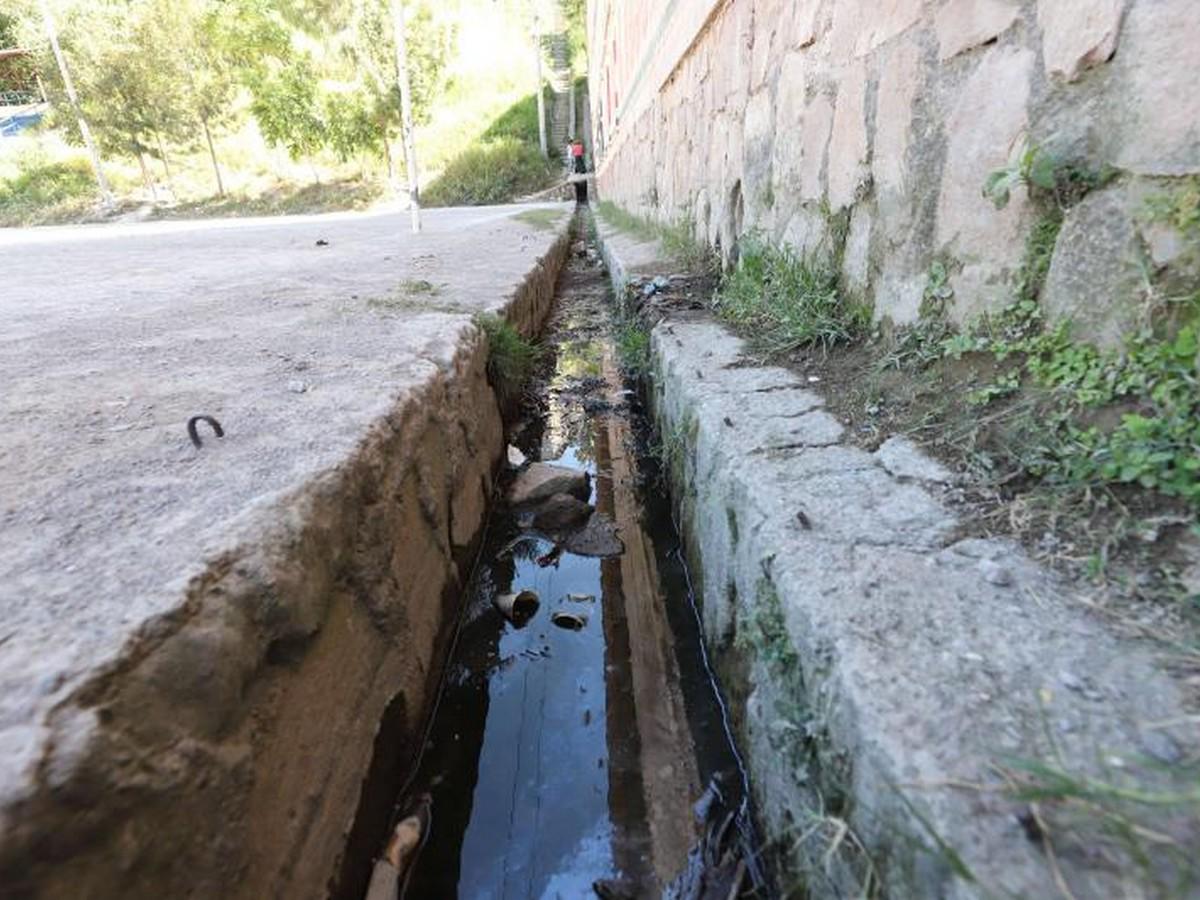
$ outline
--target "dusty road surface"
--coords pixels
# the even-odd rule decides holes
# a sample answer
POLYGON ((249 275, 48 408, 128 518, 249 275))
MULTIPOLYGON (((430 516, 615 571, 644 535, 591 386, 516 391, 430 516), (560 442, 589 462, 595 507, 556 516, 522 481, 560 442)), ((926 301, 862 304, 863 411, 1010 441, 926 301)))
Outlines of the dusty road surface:
POLYGON ((0 830, 10 825, 33 780, 53 779, 45 748, 57 741, 56 758, 72 755, 71 738, 53 731, 51 714, 98 670, 116 660, 134 631, 175 608, 202 564, 255 526, 276 497, 337 468, 405 393, 445 368, 475 311, 500 309, 562 231, 570 207, 547 203, 548 213, 528 215, 531 206, 428 211, 422 235, 411 235, 406 214, 345 214, 287 219, 58 228, 0 232, 0 830), (193 447, 185 427, 191 416, 213 415, 225 429, 221 440, 201 425, 202 448, 193 447))

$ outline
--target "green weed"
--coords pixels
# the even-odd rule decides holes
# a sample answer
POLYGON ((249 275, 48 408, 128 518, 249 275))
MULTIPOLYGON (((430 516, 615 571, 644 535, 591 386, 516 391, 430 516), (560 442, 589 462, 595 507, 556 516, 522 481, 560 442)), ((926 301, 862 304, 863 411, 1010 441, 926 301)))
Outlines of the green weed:
POLYGON ((492 314, 480 314, 475 317, 474 322, 486 334, 488 341, 488 354, 487 369, 490 382, 504 404, 516 399, 533 373, 541 357, 541 349, 531 341, 525 338, 503 317, 492 314))
POLYGON ((715 300, 716 313, 749 339, 757 348, 769 356, 783 355, 801 349, 816 347, 827 349, 839 344, 848 343, 865 333, 870 323, 869 309, 847 302, 839 295, 837 271, 802 258, 789 248, 773 246, 753 235, 742 239, 738 265, 723 278, 715 300))
POLYGON ((650 374, 651 366, 651 349, 650 334, 640 322, 632 318, 626 318, 616 324, 614 331, 614 338, 619 359, 622 367, 627 373, 635 378, 644 378, 650 374))
POLYGON ((1192 240, 1200 239, 1200 176, 1193 176, 1182 180, 1177 190, 1150 198, 1147 202, 1144 216, 1147 221, 1163 223, 1177 230, 1192 240))
POLYGON ((54 219, 56 213, 68 208, 77 212, 81 206, 93 203, 98 197, 96 183, 88 164, 81 160, 44 163, 26 168, 7 181, 0 181, 0 225, 25 225, 54 219))
POLYGON ((521 196, 541 190, 553 182, 555 171, 551 163, 542 156, 537 146, 509 137, 473 145, 449 162, 441 174, 424 192, 423 201, 427 206, 488 205, 509 202, 521 196))

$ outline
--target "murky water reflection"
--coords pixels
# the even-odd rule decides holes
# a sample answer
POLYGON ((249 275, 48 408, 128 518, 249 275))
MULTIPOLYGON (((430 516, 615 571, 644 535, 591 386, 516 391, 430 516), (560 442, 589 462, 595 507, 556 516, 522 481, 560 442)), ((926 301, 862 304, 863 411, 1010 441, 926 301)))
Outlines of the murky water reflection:
POLYGON ((573 273, 560 286, 562 305, 549 340, 558 349, 554 376, 548 385, 546 414, 527 432, 526 453, 592 473, 592 503, 617 524, 626 552, 605 560, 560 553, 542 536, 522 535, 511 515, 501 511, 493 521, 446 687, 413 789, 433 796, 433 826, 406 894, 411 898, 589 898, 595 879, 624 878, 650 897, 681 870, 699 832, 692 808, 712 774, 736 767, 734 752, 721 725, 718 699, 701 657, 700 640, 664 498, 641 489, 628 392, 615 364, 598 272, 573 273), (506 621, 491 603, 497 593, 534 590, 542 602, 537 614, 521 629, 506 621), (588 617, 579 631, 557 628, 550 619, 558 610, 588 617))

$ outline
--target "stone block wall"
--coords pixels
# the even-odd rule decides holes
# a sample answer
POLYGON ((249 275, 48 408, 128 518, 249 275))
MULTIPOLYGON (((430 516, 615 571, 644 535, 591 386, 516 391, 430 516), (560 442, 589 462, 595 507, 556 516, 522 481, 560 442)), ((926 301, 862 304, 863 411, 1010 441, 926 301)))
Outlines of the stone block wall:
POLYGON ((1138 320, 1138 274, 1171 266, 1196 267, 1185 242, 1146 221, 1145 199, 1180 188, 1182 178, 1200 173, 1200 6, 1197 0, 590 0, 592 117, 600 195, 632 211, 665 222, 687 221, 728 260, 740 237, 751 232, 838 260, 847 292, 873 304, 877 318, 904 325, 917 319, 933 261, 946 263, 954 294, 948 313, 958 323, 1009 304, 1028 233, 1040 213, 1021 187, 1000 211, 982 193, 984 182, 1029 144, 1091 171, 1113 170, 1114 178, 1067 214, 1043 300, 1051 312, 1078 320, 1082 335, 1111 345, 1138 320))

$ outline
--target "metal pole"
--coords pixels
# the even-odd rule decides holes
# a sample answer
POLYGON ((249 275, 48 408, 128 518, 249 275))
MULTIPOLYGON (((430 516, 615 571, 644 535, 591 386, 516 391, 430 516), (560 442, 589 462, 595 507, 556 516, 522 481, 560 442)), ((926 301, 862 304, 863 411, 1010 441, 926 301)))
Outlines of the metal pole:
POLYGON ((100 156, 78 102, 78 98, 63 54, 58 39, 56 27, 47 0, 40 0, 40 8, 49 40, 62 78, 67 96, 76 117, 80 133, 89 152, 93 169, 104 203, 111 204, 114 200, 111 189, 102 169, 100 156))
POLYGON ((397 78, 401 99, 402 133, 408 173, 410 206, 413 233, 419 233, 421 229, 419 198, 419 184, 408 64, 404 5, 403 0, 391 0, 391 4, 396 54, 397 78))
POLYGON ((546 113, 543 86, 542 61, 542 40, 539 11, 535 7, 534 14, 534 32, 536 71, 536 93, 539 127, 539 140, 542 157, 548 157, 548 147, 546 121, 546 113))

